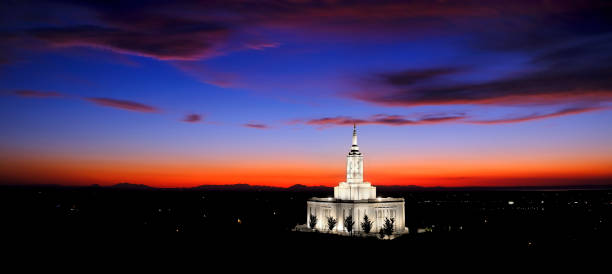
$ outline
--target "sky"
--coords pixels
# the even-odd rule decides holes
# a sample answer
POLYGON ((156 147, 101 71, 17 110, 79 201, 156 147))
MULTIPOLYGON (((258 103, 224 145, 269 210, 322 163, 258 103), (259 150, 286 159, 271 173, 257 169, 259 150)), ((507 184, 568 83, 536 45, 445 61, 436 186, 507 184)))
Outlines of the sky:
POLYGON ((207 184, 239 184, 290 186, 295 184, 334 186, 345 179, 346 156, 350 148, 353 122, 357 124, 360 148, 365 157, 364 177, 374 185, 461 186, 540 186, 612 184, 612 4, 608 1, 362 1, 256 0, 187 1, 6 1, 0 5, 0 183, 13 184, 111 185, 122 182, 162 187, 188 187, 207 184))

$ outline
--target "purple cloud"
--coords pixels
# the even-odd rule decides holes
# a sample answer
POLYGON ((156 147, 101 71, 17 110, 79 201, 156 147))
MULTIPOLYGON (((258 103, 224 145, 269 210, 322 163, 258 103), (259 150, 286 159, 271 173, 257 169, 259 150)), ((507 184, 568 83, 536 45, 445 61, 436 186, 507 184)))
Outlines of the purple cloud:
MULTIPOLYGON (((521 8, 526 7, 524 2, 518 1, 517 10, 509 11, 499 18, 486 18, 487 28, 474 28, 472 37, 466 40, 473 50, 486 53, 518 53, 528 58, 522 71, 495 79, 469 82, 457 80, 462 73, 476 72, 477 67, 467 68, 443 66, 431 68, 406 70, 389 71, 374 71, 357 82, 359 86, 347 96, 351 98, 386 106, 407 106, 461 104, 484 105, 536 105, 560 106, 577 103, 591 105, 612 101, 612 71, 609 65, 612 61, 612 37, 609 33, 609 27, 612 22, 609 6, 602 1, 589 1, 579 4, 568 1, 560 1, 559 10, 549 10, 545 4, 533 1, 533 13, 521 8), (517 12, 523 12, 521 17, 517 12)), ((495 4, 482 7, 499 7, 495 4)))
POLYGON ((605 68, 607 62, 585 66, 549 67, 532 73, 479 83, 469 84, 446 82, 442 80, 431 83, 418 83, 421 85, 409 86, 417 81, 415 77, 403 78, 403 72, 387 77, 382 88, 370 88, 366 91, 352 93, 351 97, 365 101, 382 105, 397 106, 435 105, 454 104, 494 104, 503 105, 526 104, 555 104, 582 101, 599 102, 612 100, 612 70, 605 68), (396 77, 394 81, 389 81, 388 77, 396 77))
POLYGON ((193 123, 199 122, 203 119, 201 115, 197 114, 188 114, 183 120, 184 122, 193 123))
POLYGON ((280 46, 280 43, 272 42, 259 42, 261 43, 256 42, 253 42, 245 44, 245 47, 250 49, 257 50, 263 50, 267 48, 276 48, 280 46))
POLYGON ((268 129, 271 127, 265 124, 257 123, 246 123, 248 124, 243 124, 244 127, 259 129, 268 129))
POLYGON ((35 98, 54 98, 63 97, 64 95, 60 93, 52 91, 48 91, 28 90, 17 90, 12 93, 18 96, 24 97, 35 98))
POLYGON ((462 112, 457 114, 426 115, 421 115, 420 117, 412 118, 401 115, 393 115, 379 114, 368 117, 370 118, 362 119, 345 116, 327 117, 314 119, 294 121, 294 123, 300 123, 322 127, 337 126, 353 125, 353 123, 360 124, 373 124, 395 126, 414 125, 433 124, 460 121, 467 117, 462 112))
POLYGON ((155 107, 136 102, 130 101, 113 99, 109 98, 85 98, 84 100, 91 102, 98 105, 110 107, 127 110, 139 112, 154 113, 160 110, 155 107))
POLYGON ((30 31, 30 34, 37 38, 50 42, 53 46, 86 46, 107 48, 114 51, 166 60, 196 60, 215 54, 215 45, 227 34, 227 30, 214 24, 209 25, 202 22, 193 22, 190 26, 191 32, 175 32, 171 29, 139 29, 113 28, 87 25, 59 28, 55 27, 41 28, 30 31))
POLYGON ((40 14, 52 7, 54 3, 15 3, 5 7, 8 13, 20 14, 26 24, 42 26, 26 30, 27 34, 56 46, 85 46, 110 49, 119 52, 167 60, 194 60, 210 57, 233 48, 229 44, 236 42, 255 50, 277 47, 279 43, 247 43, 263 39, 261 29, 270 28, 293 30, 301 35, 311 33, 332 32, 337 35, 352 36, 365 34, 398 33, 422 34, 424 29, 449 32, 456 31, 460 25, 474 27, 468 24, 475 19, 497 19, 500 15, 523 16, 543 15, 565 12, 580 12, 592 6, 606 5, 594 0, 592 5, 577 5, 572 1, 555 1, 554 9, 542 1, 496 1, 484 3, 477 2, 431 1, 424 0, 412 1, 303 1, 293 2, 264 0, 257 1, 228 0, 224 1, 170 1, 156 2, 154 6, 137 2, 129 4, 115 1, 67 1, 63 5, 65 13, 56 8, 42 16, 40 14), (73 15, 80 12, 89 15, 83 17, 73 15), (73 25, 60 24, 67 21, 73 25))
POLYGON ((448 114, 426 114, 411 118, 401 115, 391 115, 381 114, 373 115, 368 118, 364 119, 345 116, 325 117, 307 120, 294 120, 289 124, 303 124, 317 126, 324 128, 332 126, 348 126, 353 125, 353 123, 365 125, 369 124, 395 126, 418 125, 450 123, 483 124, 481 125, 498 124, 517 123, 563 116, 583 113, 610 109, 610 107, 592 106, 586 106, 584 107, 568 107, 548 113, 534 113, 526 115, 497 119, 472 119, 464 113, 448 114))

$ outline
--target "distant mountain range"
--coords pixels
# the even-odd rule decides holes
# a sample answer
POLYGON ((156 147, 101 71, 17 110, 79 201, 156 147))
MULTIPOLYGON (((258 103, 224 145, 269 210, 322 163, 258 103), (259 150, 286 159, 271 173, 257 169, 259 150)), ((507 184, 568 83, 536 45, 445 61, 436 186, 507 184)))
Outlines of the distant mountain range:
MULTIPOLYGON (((120 183, 110 186, 111 188, 126 189, 154 189, 156 188, 147 185, 141 184, 134 184, 125 182, 121 182, 123 183, 120 183)), ((98 185, 93 185, 98 187, 100 186, 98 185)))
MULTIPOLYGON (((308 192, 333 192, 333 187, 323 186, 308 186, 300 184, 296 184, 289 187, 282 187, 242 184, 214 185, 203 185, 191 187, 172 187, 166 188, 154 187, 143 184, 135 184, 127 182, 123 182, 108 186, 102 186, 95 184, 88 186, 70 186, 58 184, 13 184, 4 182, 0 184, 4 186, 21 187, 51 187, 55 188, 72 187, 89 187, 119 189, 142 190, 194 190, 213 191, 217 190, 222 191, 288 191, 299 192, 303 191, 308 192)), ((612 190, 612 182, 610 184, 592 185, 554 186, 487 186, 465 187, 444 187, 440 186, 432 187, 425 187, 413 185, 380 185, 376 186, 378 193, 401 191, 554 191, 577 190, 612 190)))
MULTIPOLYGON (((386 192, 387 191, 476 191, 480 190, 493 191, 552 191, 575 190, 612 190, 612 185, 556 186, 522 186, 488 187, 484 186, 472 187, 425 187, 413 185, 388 185, 375 186, 378 191, 386 192)), ((308 186, 300 184, 296 184, 289 187, 280 187, 244 184, 231 184, 227 185, 203 185, 192 187, 178 188, 169 188, 173 189, 212 190, 243 191, 328 191, 333 191, 333 187, 323 186, 308 186)), ((158 188, 149 186, 142 184, 135 184, 123 182, 108 187, 123 189, 169 189, 167 188, 158 188)))
POLYGON ((158 188, 149 186, 142 184, 134 184, 123 182, 107 187, 111 188, 126 189, 177 189, 204 190, 216 190, 239 191, 272 191, 270 190, 279 191, 333 191, 332 187, 320 186, 307 186, 299 184, 294 185, 289 187, 283 187, 265 186, 259 185, 239 184, 217 185, 203 185, 192 187, 163 188, 158 188))

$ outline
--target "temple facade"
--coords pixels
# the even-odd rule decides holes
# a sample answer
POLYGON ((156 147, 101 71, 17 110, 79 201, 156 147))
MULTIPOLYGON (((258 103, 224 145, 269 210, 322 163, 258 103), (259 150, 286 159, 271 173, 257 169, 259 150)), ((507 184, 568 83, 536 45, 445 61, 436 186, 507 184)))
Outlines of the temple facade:
POLYGON ((344 224, 347 217, 352 216, 354 223, 352 231, 357 233, 362 232, 361 222, 362 223, 366 214, 372 223, 371 228, 372 233, 378 232, 383 226, 387 218, 394 220, 394 231, 397 233, 406 233, 404 209, 404 198, 388 198, 376 197, 376 187, 372 186, 369 182, 364 182, 364 169, 363 156, 359 149, 357 142, 357 136, 356 125, 353 129, 352 143, 351 148, 347 156, 346 169, 346 182, 340 182, 338 186, 334 187, 334 196, 326 198, 312 198, 307 201, 307 219, 306 226, 311 227, 312 215, 316 218, 315 228, 320 231, 325 231, 329 232, 328 219, 333 218, 338 222, 333 229, 334 232, 342 233, 348 231, 344 224))

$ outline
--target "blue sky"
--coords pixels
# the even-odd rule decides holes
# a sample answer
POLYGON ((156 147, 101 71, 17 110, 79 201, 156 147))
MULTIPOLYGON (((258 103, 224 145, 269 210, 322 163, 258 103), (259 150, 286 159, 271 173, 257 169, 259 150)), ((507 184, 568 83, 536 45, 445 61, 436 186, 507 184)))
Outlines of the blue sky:
POLYGON ((612 40, 609 3, 597 1, 560 1, 553 6, 544 1, 491 2, 475 4, 471 2, 392 1, 300 2, 273 1, 208 3, 149 1, 135 1, 127 6, 112 2, 35 1, 2 3, 0 77, 2 128, 6 129, 0 137, 0 149, 5 163, 0 171, 3 180, 28 183, 111 184, 121 180, 165 186, 247 182, 256 184, 289 185, 295 183, 332 185, 342 179, 343 163, 353 121, 359 123, 360 141, 371 165, 371 180, 384 184, 457 185, 462 184, 521 184, 554 184, 606 182, 612 169, 611 83, 612 40), (447 178, 468 177, 473 181, 452 182, 447 178), (155 178, 147 169, 163 173, 155 178), (306 168, 308 174, 295 174, 306 168))

